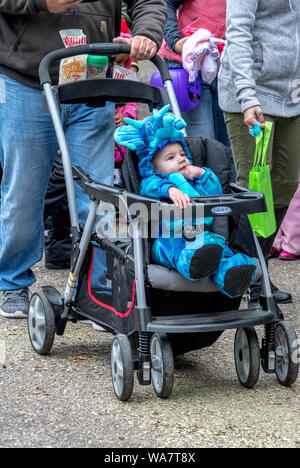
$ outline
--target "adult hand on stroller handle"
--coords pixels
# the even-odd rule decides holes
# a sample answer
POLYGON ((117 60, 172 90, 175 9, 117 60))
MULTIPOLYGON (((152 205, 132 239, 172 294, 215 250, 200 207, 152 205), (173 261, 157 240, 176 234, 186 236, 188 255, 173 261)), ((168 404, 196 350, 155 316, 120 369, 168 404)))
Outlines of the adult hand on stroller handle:
POLYGON ((157 46, 155 42, 149 38, 145 36, 141 35, 137 35, 130 38, 121 37, 121 36, 113 39, 113 43, 120 43, 127 44, 131 46, 130 56, 134 59, 139 60, 149 60, 156 54, 157 50, 157 46))
MULTIPOLYGON (((60 60, 64 58, 76 55, 83 55, 88 54, 113 56, 121 54, 130 54, 131 48, 130 44, 112 43, 92 43, 94 44, 81 45, 70 48, 64 48, 53 51, 44 57, 41 62, 39 68, 39 74, 40 82, 42 86, 46 83, 52 84, 52 82, 49 71, 51 64, 56 61, 60 60)), ((168 68, 163 59, 160 56, 156 55, 149 60, 152 61, 159 71, 163 82, 168 81, 166 80, 172 81, 168 68)))

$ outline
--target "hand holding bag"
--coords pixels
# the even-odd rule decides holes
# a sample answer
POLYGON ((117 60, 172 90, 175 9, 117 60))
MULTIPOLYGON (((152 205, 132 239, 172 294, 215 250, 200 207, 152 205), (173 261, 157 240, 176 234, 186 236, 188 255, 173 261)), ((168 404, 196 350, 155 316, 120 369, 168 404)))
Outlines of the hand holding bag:
POLYGON ((260 133, 260 135, 256 137, 256 148, 253 167, 249 174, 249 189, 263 193, 266 199, 267 211, 265 212, 249 215, 249 219, 254 231, 257 236, 266 238, 273 234, 276 230, 276 222, 274 209, 273 196, 270 172, 270 167, 267 163, 267 153, 271 134, 273 126, 273 122, 266 122, 264 131, 260 133))

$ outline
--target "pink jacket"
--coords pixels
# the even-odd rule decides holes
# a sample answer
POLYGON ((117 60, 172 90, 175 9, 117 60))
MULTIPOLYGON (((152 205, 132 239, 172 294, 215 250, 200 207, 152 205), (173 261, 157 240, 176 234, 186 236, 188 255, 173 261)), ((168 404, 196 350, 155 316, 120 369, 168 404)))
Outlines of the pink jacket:
MULTIPOLYGON (((138 118, 138 104, 136 103, 130 102, 121 107, 116 107, 115 110, 115 116, 117 113, 121 113, 126 117, 128 117, 137 120, 138 118)), ((121 150, 122 150, 123 156, 116 145, 115 146, 115 162, 119 163, 119 162, 123 161, 123 157, 124 155, 125 158, 126 152, 126 147, 122 146, 120 146, 121 150)))
MULTIPOLYGON (((138 104, 133 102, 130 102, 120 107, 115 107, 115 114, 120 113, 124 115, 124 117, 128 117, 137 120, 138 118, 138 104)), ((126 154, 126 147, 122 146, 120 146, 121 152, 122 150, 123 156, 117 146, 116 144, 115 147, 115 162, 117 163, 122 162, 126 154)), ((129 57, 125 64, 125 68, 129 69, 130 68, 133 61, 134 60, 129 57)), ((123 37, 127 37, 127 35, 123 33, 121 33, 122 38, 123 37)))
POLYGON ((273 247, 278 251, 285 251, 296 256, 300 256, 300 173, 299 176, 299 183, 298 188, 293 197, 291 201, 287 212, 279 230, 276 238, 274 242, 273 247))
MULTIPOLYGON (((214 36, 221 39, 225 39, 226 23, 226 0, 186 0, 182 6, 177 11, 178 25, 178 29, 181 36, 186 38, 187 34, 186 30, 190 28, 201 28, 209 30, 214 36)), ((182 57, 171 50, 170 49, 164 40, 158 54, 164 58, 172 61, 176 61, 182 63, 182 57)))

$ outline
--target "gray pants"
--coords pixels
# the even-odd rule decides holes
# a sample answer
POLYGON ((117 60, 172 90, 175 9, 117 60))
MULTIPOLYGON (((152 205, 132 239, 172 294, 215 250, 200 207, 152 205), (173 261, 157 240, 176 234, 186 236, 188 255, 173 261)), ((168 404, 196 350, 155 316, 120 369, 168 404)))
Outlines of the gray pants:
MULTIPOLYGON (((266 121, 272 121, 275 123, 270 142, 268 154, 268 163, 270 164, 274 203, 275 208, 283 208, 288 206, 298 186, 298 177, 300 170, 300 116, 289 118, 276 117, 264 115, 266 121)), ((248 187, 248 183, 249 173, 252 168, 253 164, 255 148, 255 139, 249 133, 248 127, 244 124, 244 117, 242 113, 229 113, 225 112, 224 115, 235 163, 237 175, 237 183, 242 186, 248 187)))

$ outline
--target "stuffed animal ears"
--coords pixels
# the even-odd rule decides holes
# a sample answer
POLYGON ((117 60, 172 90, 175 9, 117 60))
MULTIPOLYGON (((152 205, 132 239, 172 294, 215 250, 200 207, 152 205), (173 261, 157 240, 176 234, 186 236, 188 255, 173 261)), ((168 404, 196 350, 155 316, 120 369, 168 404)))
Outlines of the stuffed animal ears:
POLYGON ((141 121, 134 120, 129 118, 124 119, 127 124, 120 127, 115 131, 114 137, 117 143, 125 146, 134 151, 147 147, 155 148, 162 139, 182 138, 183 134, 182 130, 186 125, 183 119, 179 118, 168 112, 170 108, 170 104, 159 110, 154 109, 152 116, 148 117, 141 121))
MULTIPOLYGON (((114 138, 117 143, 124 146, 128 147, 131 150, 135 151, 144 147, 145 145, 144 141, 140 139, 138 128, 133 126, 131 124, 127 125, 123 125, 117 128, 114 134, 114 138)), ((127 119, 130 120, 132 119, 127 119)), ((136 122, 138 121, 133 121, 136 122)))
POLYGON ((180 139, 185 135, 182 131, 186 124, 183 119, 175 117, 173 114, 166 114, 162 120, 162 126, 156 130, 154 138, 150 143, 151 148, 156 148, 162 140, 170 140, 174 139, 175 140, 180 139))

